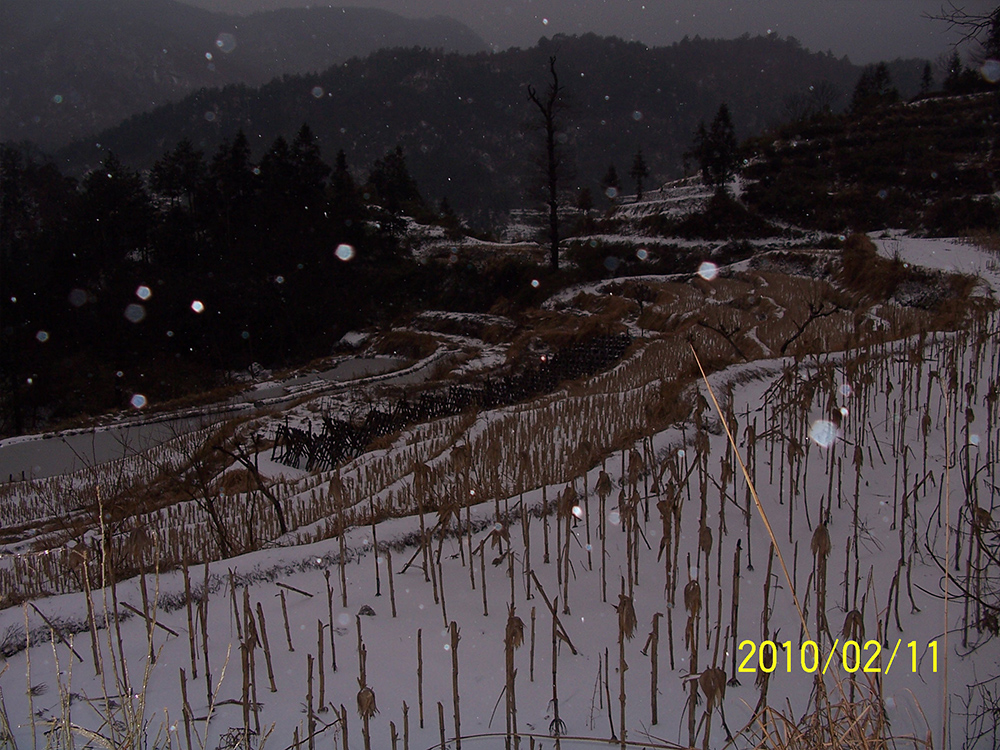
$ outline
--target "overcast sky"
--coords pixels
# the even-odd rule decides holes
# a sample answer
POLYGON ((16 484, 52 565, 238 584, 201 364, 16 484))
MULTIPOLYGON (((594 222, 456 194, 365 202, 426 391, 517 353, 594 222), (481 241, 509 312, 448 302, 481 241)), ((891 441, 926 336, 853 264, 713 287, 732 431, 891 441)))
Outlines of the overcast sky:
MULTIPOLYGON (((637 40, 653 45, 666 45, 689 35, 730 38, 748 32, 752 35, 774 32, 784 36, 794 36, 813 51, 832 51, 836 56, 848 55, 855 64, 899 57, 923 57, 933 59, 949 49, 955 35, 949 35, 946 24, 930 20, 925 15, 939 13, 946 0, 355 0, 331 0, 319 3, 314 0, 182 0, 194 5, 232 12, 242 12, 281 7, 313 5, 350 5, 384 8, 410 17, 449 15, 467 24, 497 49, 533 45, 543 34, 596 32, 637 40)), ((998 4, 996 0, 953 0, 971 12, 986 12, 998 4)))

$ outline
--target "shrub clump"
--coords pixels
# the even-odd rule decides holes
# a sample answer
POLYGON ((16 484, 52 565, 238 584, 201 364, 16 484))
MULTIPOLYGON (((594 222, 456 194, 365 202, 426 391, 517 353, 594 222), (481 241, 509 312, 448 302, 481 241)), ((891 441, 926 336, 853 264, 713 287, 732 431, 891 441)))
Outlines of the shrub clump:
POLYGON ((665 236, 678 236, 687 239, 726 240, 740 240, 771 237, 781 234, 781 230, 749 209, 723 190, 717 190, 703 211, 690 215, 679 221, 674 221, 661 217, 650 217, 643 222, 643 229, 665 236))

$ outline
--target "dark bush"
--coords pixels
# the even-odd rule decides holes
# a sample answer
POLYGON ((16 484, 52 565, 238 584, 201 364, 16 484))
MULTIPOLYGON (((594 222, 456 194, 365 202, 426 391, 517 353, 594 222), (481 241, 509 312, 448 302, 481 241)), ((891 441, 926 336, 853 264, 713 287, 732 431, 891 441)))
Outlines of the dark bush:
POLYGON ((959 198, 938 200, 927 212, 926 227, 931 236, 957 236, 975 230, 994 232, 1000 229, 1000 210, 994 198, 975 198, 967 196, 959 198))

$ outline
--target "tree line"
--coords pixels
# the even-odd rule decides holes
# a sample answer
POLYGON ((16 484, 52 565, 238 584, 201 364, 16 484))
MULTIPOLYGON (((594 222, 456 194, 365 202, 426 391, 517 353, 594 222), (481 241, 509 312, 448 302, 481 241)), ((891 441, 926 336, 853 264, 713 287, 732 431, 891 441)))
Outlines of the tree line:
POLYGON ((296 363, 325 354, 347 330, 393 319, 399 312, 425 304, 444 304, 460 310, 487 308, 500 293, 512 294, 517 273, 485 279, 482 271, 465 265, 434 272, 414 262, 406 247, 403 214, 456 231, 460 223, 446 203, 436 210, 424 201, 399 146, 375 161, 363 182, 355 179, 342 151, 327 165, 307 124, 289 140, 279 135, 259 159, 253 159, 247 137, 241 132, 208 155, 183 138, 145 173, 134 172, 112 153, 79 181, 63 175, 54 164, 25 149, 7 145, 0 148, 0 293, 0 381, 3 432, 26 430, 34 415, 56 417, 125 406, 132 392, 163 399, 225 382, 220 374, 260 362, 269 366, 296 363))

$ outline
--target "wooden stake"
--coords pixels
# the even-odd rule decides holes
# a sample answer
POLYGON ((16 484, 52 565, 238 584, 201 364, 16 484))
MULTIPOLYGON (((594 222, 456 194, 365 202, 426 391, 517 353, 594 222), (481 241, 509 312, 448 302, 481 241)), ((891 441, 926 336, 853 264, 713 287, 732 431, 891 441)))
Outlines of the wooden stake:
POLYGON ((424 727, 424 712, 423 689, 423 671, 422 648, 422 629, 418 629, 417 634, 417 657, 418 663, 417 668, 418 690, 418 707, 419 725, 422 730, 424 727))
POLYGON ((188 750, 194 750, 191 739, 191 728, 192 714, 187 695, 187 681, 184 669, 180 668, 180 681, 182 701, 182 713, 184 720, 186 742, 188 750))
POLYGON ((532 605, 530 620, 531 620, 530 633, 529 664, 529 681, 534 682, 535 645, 536 637, 536 607, 532 605))
POLYGON ((209 659, 208 617, 209 613, 209 601, 210 597, 209 593, 209 564, 207 560, 204 565, 204 578, 202 596, 199 609, 200 613, 203 653, 205 665, 206 705, 212 705, 212 688, 211 667, 209 659))
POLYGON ((280 590, 279 593, 283 618, 284 628, 289 652, 294 652, 295 650, 292 641, 285 595, 283 590, 280 590))
MULTIPOLYGON (((486 549, 484 540, 483 546, 482 544, 479 549, 480 555, 481 581, 483 608, 484 617, 488 617, 488 606, 485 561, 486 549)), ((470 571, 473 567, 470 552, 470 571)))
POLYGON ((456 746, 456 750, 461 750, 461 731, 460 708, 459 677, 458 646, 460 639, 459 631, 456 622, 452 621, 450 624, 450 631, 452 670, 452 681, 456 746))
POLYGON ((313 682, 314 660, 313 655, 307 654, 307 694, 306 698, 307 708, 307 732, 308 744, 309 750, 315 750, 315 733, 316 723, 313 700, 313 682))
POLYGON ((328 569, 324 571, 327 593, 328 613, 330 633, 330 642, 332 666, 333 671, 337 672, 337 662, 335 636, 336 629, 333 611, 333 590, 330 581, 330 573, 328 569))
MULTIPOLYGON (((188 563, 185 555, 183 566, 183 575, 187 618, 188 626, 190 659, 192 674, 192 679, 197 679, 196 652, 196 642, 191 590, 188 563)), ((89 584, 87 588, 88 610, 90 609, 89 584)))
POLYGON ((262 640, 271 692, 277 692, 272 663, 264 615, 261 603, 257 601, 256 609, 259 622, 261 639, 262 640))
POLYGON ((392 619, 397 617, 396 603, 394 585, 394 580, 392 566, 392 554, 391 549, 386 548, 386 555, 388 570, 389 585, 390 593, 391 613, 392 619))
POLYGON ((658 722, 657 702, 658 662, 659 621, 663 613, 655 613, 652 622, 652 629, 647 644, 650 648, 651 670, 651 696, 650 700, 651 708, 651 724, 656 725, 658 722))
POLYGON ((318 712, 322 713, 326 711, 325 698, 325 676, 324 653, 323 624, 318 618, 317 623, 317 642, 318 646, 317 661, 319 695, 318 702, 318 712))

